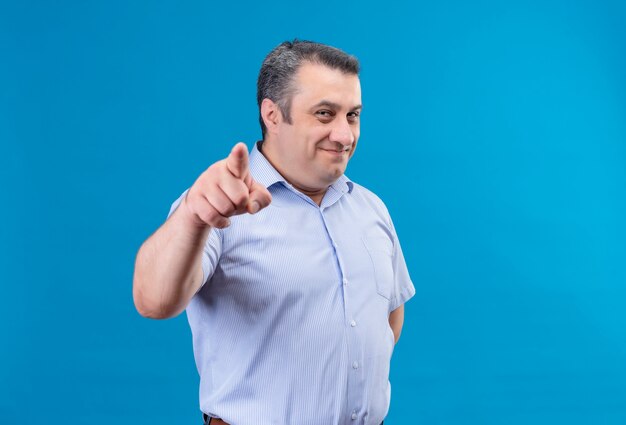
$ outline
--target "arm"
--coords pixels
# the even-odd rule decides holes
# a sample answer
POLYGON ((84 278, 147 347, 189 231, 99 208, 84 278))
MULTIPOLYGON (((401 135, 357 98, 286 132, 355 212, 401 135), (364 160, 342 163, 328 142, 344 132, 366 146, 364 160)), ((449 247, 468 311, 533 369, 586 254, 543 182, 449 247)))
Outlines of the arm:
POLYGON ((133 285, 133 296, 135 305, 139 313, 145 317, 160 319, 174 317, 184 310, 191 298, 201 287, 203 274, 201 265, 203 248, 211 228, 210 226, 199 226, 193 223, 185 198, 179 207, 161 227, 143 243, 136 257, 133 285))
POLYGON ((396 344, 400 337, 401 331, 403 326, 404 318, 404 305, 402 305, 390 313, 389 318, 389 323, 392 330, 394 334, 395 342, 396 344))
POLYGON ((248 171, 248 155, 246 146, 238 143, 227 158, 212 165, 194 183, 178 208, 162 226, 144 242, 137 255, 133 283, 133 297, 136 308, 142 316, 161 319, 175 316, 184 310, 193 296, 199 289, 203 282, 202 261, 203 249, 212 227, 221 228, 227 227, 230 223, 229 216, 245 213, 255 213, 271 203, 271 196, 267 190, 253 180, 248 171))

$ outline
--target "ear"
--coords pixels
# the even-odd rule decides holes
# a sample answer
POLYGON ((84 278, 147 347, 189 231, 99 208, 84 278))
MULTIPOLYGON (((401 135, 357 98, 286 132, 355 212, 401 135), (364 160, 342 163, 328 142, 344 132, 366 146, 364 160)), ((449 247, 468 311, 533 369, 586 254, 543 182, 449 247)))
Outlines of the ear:
POLYGON ((282 115, 278 106, 278 105, 268 98, 264 98, 261 104, 261 116, 267 129, 268 133, 275 133, 278 125, 282 119, 282 115))

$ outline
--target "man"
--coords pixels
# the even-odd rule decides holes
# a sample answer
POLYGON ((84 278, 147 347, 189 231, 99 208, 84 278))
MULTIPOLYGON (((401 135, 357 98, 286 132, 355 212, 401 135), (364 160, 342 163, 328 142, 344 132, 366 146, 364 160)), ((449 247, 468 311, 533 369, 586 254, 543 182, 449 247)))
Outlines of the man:
POLYGON ((137 255, 133 291, 136 309, 145 317, 169 318, 186 309, 193 336, 194 353, 200 377, 200 404, 206 423, 244 425, 275 424, 380 424, 388 412, 390 392, 388 377, 391 354, 400 334, 404 317, 403 304, 415 293, 389 213, 380 199, 343 175, 359 139, 361 100, 358 60, 339 50, 319 43, 296 41, 282 43, 265 58, 258 78, 258 100, 263 138, 249 154, 244 143, 236 144, 226 159, 211 165, 173 205, 168 219, 142 246, 137 255))

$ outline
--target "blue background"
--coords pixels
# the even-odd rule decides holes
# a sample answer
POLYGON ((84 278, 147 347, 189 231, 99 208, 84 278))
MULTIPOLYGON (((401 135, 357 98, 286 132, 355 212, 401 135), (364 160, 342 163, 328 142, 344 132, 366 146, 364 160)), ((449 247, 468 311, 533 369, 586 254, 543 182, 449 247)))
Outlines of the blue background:
POLYGON ((131 293, 134 257, 139 246, 165 219, 171 203, 211 163, 225 156, 237 140, 251 144, 260 137, 255 99, 255 79, 264 54, 283 40, 298 37, 333 44, 361 59, 364 110, 359 148, 347 175, 379 194, 392 213, 418 294, 407 305, 405 329, 392 361, 392 405, 386 424, 626 424, 626 7, 623 2, 545 1, 518 2, 306 2, 119 2, 3 2, 0 11, 0 179, 1 185, 0 422, 4 424, 199 424, 197 377, 185 315, 166 321, 143 320, 134 310, 131 293))

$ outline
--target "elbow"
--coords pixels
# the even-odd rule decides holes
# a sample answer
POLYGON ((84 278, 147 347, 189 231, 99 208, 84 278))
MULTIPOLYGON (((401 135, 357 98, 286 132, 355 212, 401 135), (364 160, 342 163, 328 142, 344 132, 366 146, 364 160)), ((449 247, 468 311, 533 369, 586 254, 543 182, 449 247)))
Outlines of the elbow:
POLYGON ((141 250, 137 257, 133 279, 133 289, 132 287, 134 305, 138 313, 143 317, 153 319, 166 319, 175 317, 185 310, 186 306, 180 296, 172 296, 166 289, 163 284, 159 282, 152 273, 146 273, 146 268, 141 261, 141 250))
POLYGON ((158 319, 158 320, 171 318, 177 316, 182 310, 171 307, 164 306, 159 303, 150 302, 144 299, 139 296, 134 296, 134 304, 137 311, 141 316, 146 318, 153 319, 158 319))
POLYGON ((142 317, 153 319, 167 319, 177 315, 181 312, 173 306, 168 306, 159 301, 158 297, 156 297, 148 291, 144 290, 144 286, 141 281, 136 275, 133 282, 133 300, 135 308, 142 317))
POLYGON ((144 296, 142 296, 141 291, 137 290, 137 286, 134 286, 133 295, 133 299, 135 308, 139 314, 143 317, 153 319, 164 319, 168 318, 161 307, 157 303, 151 302, 144 296))
POLYGON ((142 317, 153 319, 166 319, 173 316, 162 304, 158 295, 154 289, 154 285, 150 285, 150 277, 146 275, 142 267, 141 256, 141 248, 136 259, 135 268, 133 278, 132 295, 135 308, 142 317))
POLYGON ((142 317, 152 319, 165 319, 169 317, 163 314, 161 310, 157 308, 152 308, 143 303, 139 301, 135 300, 135 307, 137 311, 142 317))

